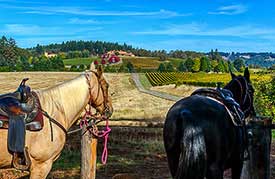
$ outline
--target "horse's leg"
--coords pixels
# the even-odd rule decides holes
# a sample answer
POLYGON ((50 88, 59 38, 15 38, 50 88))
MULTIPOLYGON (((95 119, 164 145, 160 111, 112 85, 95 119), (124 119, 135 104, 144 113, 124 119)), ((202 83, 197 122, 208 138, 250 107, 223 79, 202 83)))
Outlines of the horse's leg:
POLYGON ((170 171, 173 177, 175 176, 178 168, 179 159, 180 155, 180 151, 179 146, 176 146, 171 149, 172 150, 167 151, 167 158, 170 171))
POLYGON ((239 162, 234 163, 234 165, 232 167, 232 179, 240 179, 241 175, 243 162, 242 163, 241 159, 239 159, 239 162))
POLYGON ((168 118, 168 116, 165 122, 163 134, 164 136, 164 143, 167 156, 168 163, 169 167, 172 177, 175 177, 178 167, 179 160, 180 156, 180 139, 178 134, 177 136, 177 129, 176 120, 172 119, 174 118, 168 118))
POLYGON ((209 169, 208 167, 206 178, 209 179, 223 179, 223 170, 217 165, 219 164, 214 164, 210 165, 209 169))
POLYGON ((41 163, 34 163, 36 162, 32 163, 32 164, 30 172, 30 179, 46 179, 46 178, 50 171, 52 167, 52 160, 48 160, 48 161, 41 163))

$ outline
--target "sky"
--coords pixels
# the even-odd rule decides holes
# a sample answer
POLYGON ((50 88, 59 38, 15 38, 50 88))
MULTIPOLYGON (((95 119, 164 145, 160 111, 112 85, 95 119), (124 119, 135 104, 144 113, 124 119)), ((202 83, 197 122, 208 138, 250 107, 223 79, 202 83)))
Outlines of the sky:
POLYGON ((15 39, 18 46, 26 48, 35 46, 38 44, 46 45, 52 43, 60 43, 71 40, 96 40, 122 43, 126 43, 134 47, 143 48, 150 50, 188 50, 206 52, 216 48, 220 51, 229 52, 275 52, 275 1, 271 0, 241 0, 239 1, 229 0, 123 0, 45 0, 0 0, 0 36, 4 35, 15 39))

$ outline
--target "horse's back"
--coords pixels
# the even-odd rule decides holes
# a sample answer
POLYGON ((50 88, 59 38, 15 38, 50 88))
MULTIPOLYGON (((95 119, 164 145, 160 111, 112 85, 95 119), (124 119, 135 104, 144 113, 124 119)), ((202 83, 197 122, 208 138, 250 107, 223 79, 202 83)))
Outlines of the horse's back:
POLYGON ((177 158, 179 158, 182 147, 185 141, 190 139, 192 140, 196 139, 197 146, 196 149, 201 149, 201 153, 205 151, 208 164, 227 158, 228 154, 232 151, 236 142, 234 141, 235 137, 235 129, 225 108, 222 104, 216 101, 203 96, 195 95, 183 99, 175 103, 170 109, 167 114, 164 126, 164 141, 165 147, 168 157, 168 161, 170 160, 169 166, 172 174, 173 173, 172 168, 177 167, 177 164, 171 164, 179 162, 177 158))

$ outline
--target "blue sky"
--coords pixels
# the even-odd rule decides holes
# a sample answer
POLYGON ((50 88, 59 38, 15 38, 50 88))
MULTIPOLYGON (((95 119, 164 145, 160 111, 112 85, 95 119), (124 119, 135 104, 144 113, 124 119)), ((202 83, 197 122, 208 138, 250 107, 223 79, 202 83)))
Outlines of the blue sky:
POLYGON ((252 1, 246 0, 239 1, 227 0, 194 0, 190 1, 184 0, 79 0, 63 0, 49 1, 35 0, 31 1, 27 0, 0 0, 0 35, 4 35, 15 39, 20 47, 31 47, 40 44, 58 43, 69 40, 98 40, 131 44, 132 46, 154 50, 158 49, 173 50, 177 49, 207 52, 216 48, 220 51, 231 52, 275 52, 275 2, 272 0, 252 1))

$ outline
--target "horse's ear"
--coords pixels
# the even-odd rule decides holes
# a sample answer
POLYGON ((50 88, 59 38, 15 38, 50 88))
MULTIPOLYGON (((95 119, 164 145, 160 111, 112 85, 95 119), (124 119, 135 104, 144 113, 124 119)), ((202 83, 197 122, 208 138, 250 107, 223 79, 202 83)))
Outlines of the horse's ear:
POLYGON ((93 62, 92 64, 91 62, 90 67, 90 71, 94 71, 95 73, 96 69, 96 68, 93 62))
POLYGON ((237 76, 231 71, 233 70, 229 69, 231 76, 232 80, 233 79, 237 76))
POLYGON ((244 72, 244 76, 249 83, 250 81, 250 74, 248 68, 249 67, 246 67, 244 72))
POLYGON ((103 69, 102 65, 100 65, 97 67, 97 71, 98 77, 101 77, 103 73, 103 69))

